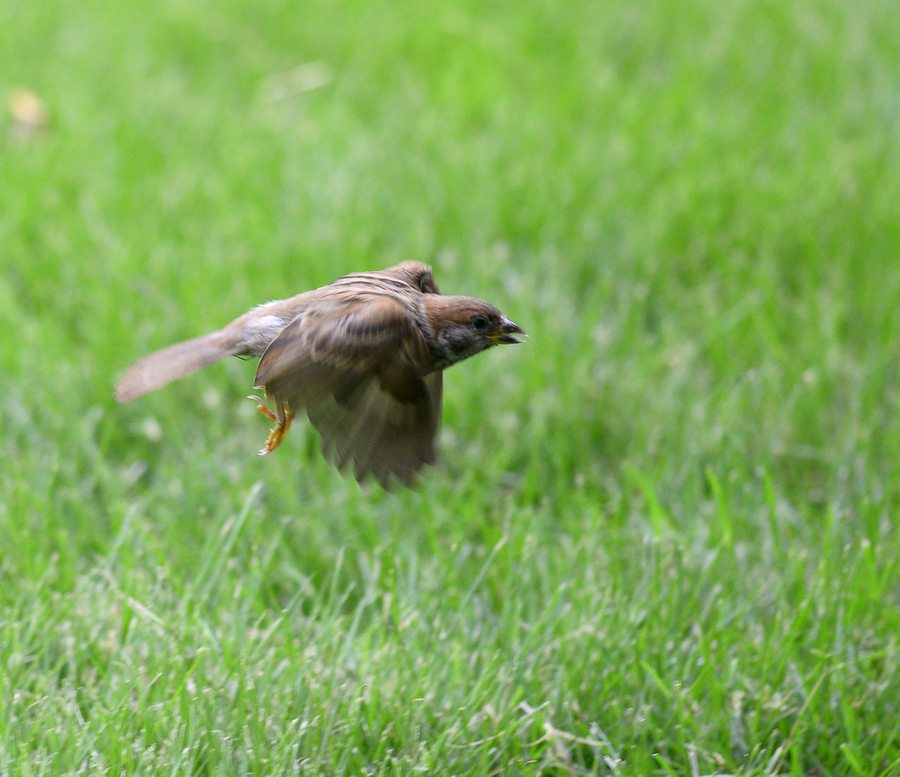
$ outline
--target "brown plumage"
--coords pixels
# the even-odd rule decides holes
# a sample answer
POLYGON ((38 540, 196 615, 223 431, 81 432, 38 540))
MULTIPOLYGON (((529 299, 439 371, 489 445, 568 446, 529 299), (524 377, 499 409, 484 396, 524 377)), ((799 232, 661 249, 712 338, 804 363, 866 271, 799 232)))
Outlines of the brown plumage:
POLYGON ((259 409, 276 423, 261 453, 269 453, 279 445, 297 412, 304 410, 320 434, 325 455, 341 470, 351 465, 360 482, 370 473, 386 487, 395 477, 408 486, 422 465, 436 463, 435 441, 441 415, 442 370, 496 344, 523 342, 524 331, 487 302, 469 297, 440 296, 430 267, 417 262, 406 262, 380 272, 351 274, 321 288, 255 308, 218 331, 161 349, 133 364, 116 389, 117 401, 127 402, 229 355, 261 356, 254 383, 275 406, 274 412, 258 397, 259 409))

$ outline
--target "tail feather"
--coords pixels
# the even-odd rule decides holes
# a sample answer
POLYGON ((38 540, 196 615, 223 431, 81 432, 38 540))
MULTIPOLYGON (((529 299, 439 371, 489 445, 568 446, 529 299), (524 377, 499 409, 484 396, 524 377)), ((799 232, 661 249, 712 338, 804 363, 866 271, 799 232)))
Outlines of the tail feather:
POLYGON ((125 403, 222 359, 236 352, 235 348, 229 345, 221 330, 170 346, 150 354, 134 363, 117 386, 115 396, 118 402, 125 403))

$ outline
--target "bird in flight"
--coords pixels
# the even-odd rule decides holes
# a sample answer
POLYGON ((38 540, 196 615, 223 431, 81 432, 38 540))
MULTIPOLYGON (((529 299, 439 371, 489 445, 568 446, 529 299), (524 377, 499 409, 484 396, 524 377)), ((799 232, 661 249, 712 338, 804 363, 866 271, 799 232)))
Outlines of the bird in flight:
POLYGON ((320 288, 258 306, 217 331, 158 350, 132 364, 116 389, 116 399, 123 404, 230 355, 260 357, 253 388, 263 389, 274 410, 256 396, 259 410, 276 423, 260 453, 269 454, 280 444, 297 412, 304 411, 320 434, 324 454, 341 472, 350 467, 360 483, 370 474, 387 488, 395 478, 409 487, 421 466, 437 462, 435 442, 441 415, 443 369, 497 344, 523 343, 525 332, 489 303, 472 297, 440 295, 431 268, 419 262, 405 262, 383 271, 350 274, 320 288))

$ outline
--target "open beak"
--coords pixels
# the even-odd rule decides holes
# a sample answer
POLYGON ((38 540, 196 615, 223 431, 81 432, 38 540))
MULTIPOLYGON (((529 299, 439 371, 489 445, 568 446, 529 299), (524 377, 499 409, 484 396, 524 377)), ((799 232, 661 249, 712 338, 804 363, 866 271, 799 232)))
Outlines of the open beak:
POLYGON ((522 328, 505 317, 502 317, 500 326, 488 335, 488 339, 494 344, 506 344, 523 343, 527 335, 522 328))

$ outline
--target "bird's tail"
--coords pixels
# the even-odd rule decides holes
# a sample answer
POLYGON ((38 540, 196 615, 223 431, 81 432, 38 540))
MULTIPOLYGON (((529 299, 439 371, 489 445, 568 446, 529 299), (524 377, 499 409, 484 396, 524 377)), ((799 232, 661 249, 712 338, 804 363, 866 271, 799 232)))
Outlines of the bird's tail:
POLYGON ((237 352, 220 330, 189 340, 175 344, 150 354, 134 363, 117 386, 115 396, 118 402, 125 403, 237 352))

